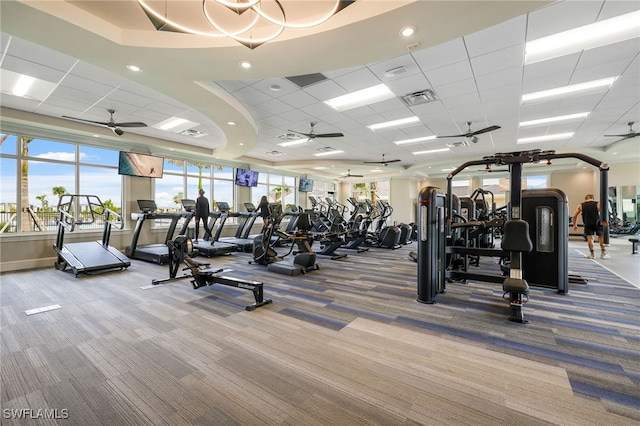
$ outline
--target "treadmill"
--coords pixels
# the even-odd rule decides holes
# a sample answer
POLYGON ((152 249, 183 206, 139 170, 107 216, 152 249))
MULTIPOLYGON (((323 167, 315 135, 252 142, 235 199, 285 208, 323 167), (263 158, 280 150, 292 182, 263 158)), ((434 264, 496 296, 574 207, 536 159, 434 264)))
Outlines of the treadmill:
POLYGON ((154 200, 137 200, 140 212, 131 214, 132 219, 136 220, 135 230, 134 228, 132 243, 125 250, 126 255, 132 258, 162 265, 168 263, 170 258, 169 249, 166 243, 172 240, 179 222, 183 218, 183 222, 178 235, 186 235, 189 223, 194 215, 194 212, 185 211, 173 213, 157 213, 157 206, 154 200), (138 245, 138 240, 144 224, 148 220, 157 220, 160 219, 167 219, 171 220, 164 242, 160 243, 142 245, 138 245))
MULTIPOLYGON (((212 236, 212 232, 218 219, 220 218, 221 214, 220 212, 211 212, 209 215, 209 219, 204 230, 205 232, 204 239, 199 241, 192 241, 193 248, 197 249, 198 254, 209 258, 218 255, 226 255, 232 252, 238 251, 238 245, 219 241, 215 241, 212 236)), ((196 201, 191 199, 182 199, 181 201, 183 208, 187 211, 195 212, 196 201)))
POLYGON ((238 226, 236 233, 234 237, 220 237, 221 231, 229 216, 239 216, 242 214, 234 214, 230 213, 230 205, 226 202, 217 202, 218 208, 221 214, 220 219, 220 223, 213 241, 218 241, 237 245, 238 251, 247 252, 253 252, 254 239, 250 238, 241 238, 242 233, 248 219, 250 219, 251 215, 255 215, 257 213, 248 212, 243 215, 243 219, 238 226))
POLYGON ((89 274, 95 272, 111 270, 122 270, 128 268, 131 263, 129 258, 113 247, 109 246, 110 233, 113 225, 122 230, 124 223, 120 215, 105 207, 97 196, 91 195, 75 195, 65 194, 60 197, 58 205, 59 216, 57 219, 58 231, 54 249, 58 252, 58 257, 54 265, 56 269, 64 271, 68 267, 72 269, 77 278, 80 273, 89 274), (72 233, 79 226, 93 224, 99 221, 104 221, 103 235, 101 241, 69 243, 64 243, 65 230, 72 233))

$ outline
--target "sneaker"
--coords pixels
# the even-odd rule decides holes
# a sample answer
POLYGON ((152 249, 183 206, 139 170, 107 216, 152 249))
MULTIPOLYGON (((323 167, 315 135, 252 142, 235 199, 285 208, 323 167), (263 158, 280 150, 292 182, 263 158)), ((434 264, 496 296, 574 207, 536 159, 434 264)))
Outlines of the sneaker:
POLYGON ((610 255, 606 252, 602 252, 601 255, 601 259, 610 259, 610 255))
POLYGON ((588 255, 588 259, 594 259, 595 257, 593 253, 591 253, 588 255))

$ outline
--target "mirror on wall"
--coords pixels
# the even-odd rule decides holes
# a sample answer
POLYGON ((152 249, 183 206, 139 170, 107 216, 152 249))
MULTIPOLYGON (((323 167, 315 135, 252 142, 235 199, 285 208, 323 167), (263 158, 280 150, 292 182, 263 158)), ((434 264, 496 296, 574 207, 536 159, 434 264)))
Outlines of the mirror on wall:
POLYGON ((609 212, 610 234, 621 234, 632 235, 640 232, 640 186, 629 186, 609 187, 609 212))

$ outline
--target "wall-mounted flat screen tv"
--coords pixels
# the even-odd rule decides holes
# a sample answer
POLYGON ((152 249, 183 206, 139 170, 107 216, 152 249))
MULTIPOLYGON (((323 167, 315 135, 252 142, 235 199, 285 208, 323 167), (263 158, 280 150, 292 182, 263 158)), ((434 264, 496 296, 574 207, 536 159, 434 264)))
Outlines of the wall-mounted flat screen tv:
POLYGON ((310 179, 304 178, 300 178, 299 181, 299 191, 302 192, 311 192, 313 191, 314 181, 310 179))
POLYGON ((155 178, 162 178, 163 174, 164 158, 143 154, 120 151, 119 154, 119 158, 118 173, 122 175, 155 178))
POLYGON ((259 172, 253 171, 247 169, 237 168, 236 173, 235 184, 239 186, 252 187, 256 187, 258 183, 258 178, 259 172))

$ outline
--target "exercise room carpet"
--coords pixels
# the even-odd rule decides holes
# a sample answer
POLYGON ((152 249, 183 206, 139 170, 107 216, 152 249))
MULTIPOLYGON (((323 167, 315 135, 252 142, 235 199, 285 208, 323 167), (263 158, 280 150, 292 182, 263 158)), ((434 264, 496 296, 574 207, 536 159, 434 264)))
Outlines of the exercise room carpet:
POLYGON ((265 296, 274 302, 249 313, 243 308, 254 300, 250 291, 217 285, 194 290, 187 279, 147 289, 153 278, 168 278, 168 267, 133 260, 129 270, 75 278, 72 273, 48 269, 1 274, 1 424, 48 424, 83 425, 159 425, 163 424, 248 425, 468 424, 473 425, 619 425, 640 423, 640 291, 572 249, 569 260, 569 272, 588 278, 588 284, 570 284, 570 293, 562 296, 547 288, 532 288, 525 312, 529 325, 508 322, 508 303, 502 299, 501 285, 479 282, 447 285, 447 293, 438 295, 434 305, 416 303, 416 264, 407 257, 416 244, 396 250, 375 249, 335 261, 319 256, 320 270, 296 277, 273 274, 263 266, 249 264, 250 254, 197 259, 234 270, 226 275, 264 282, 265 296), (27 316, 24 311, 59 304, 59 309, 27 316), (46 420, 58 414, 58 421, 46 420))

